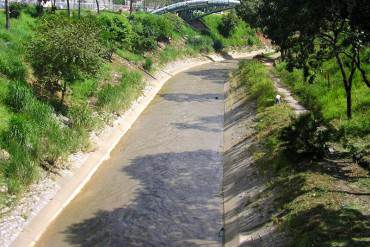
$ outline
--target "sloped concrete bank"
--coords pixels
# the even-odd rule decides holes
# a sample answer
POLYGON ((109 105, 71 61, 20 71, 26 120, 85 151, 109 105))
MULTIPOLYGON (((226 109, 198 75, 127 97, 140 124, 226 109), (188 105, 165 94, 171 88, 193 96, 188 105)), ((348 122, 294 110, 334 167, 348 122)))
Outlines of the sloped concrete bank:
POLYGON ((215 61, 221 61, 227 59, 246 57, 252 57, 267 50, 259 50, 255 51, 239 53, 235 52, 228 56, 215 54, 205 57, 185 59, 170 63, 153 76, 154 78, 147 79, 147 85, 144 90, 143 95, 134 102, 129 110, 115 120, 112 125, 107 127, 97 135, 92 135, 91 140, 96 148, 94 151, 87 153, 77 153, 70 156, 67 169, 62 170, 58 176, 50 177, 46 177, 36 184, 34 184, 21 200, 17 206, 1 219, 0 224, 0 234, 1 232, 0 246, 32 246, 47 228, 47 227, 79 192, 90 179, 101 164, 110 157, 110 153, 140 115, 159 91, 166 81, 176 74, 190 68, 215 61))
POLYGON ((256 102, 252 100, 248 99, 248 93, 244 87, 234 78, 229 81, 225 86, 225 112, 224 135, 224 178, 223 185, 224 207, 224 246, 228 247, 251 246, 284 246, 284 239, 281 233, 277 232, 270 219, 273 211, 273 205, 274 195, 265 193, 268 184, 265 177, 260 172, 254 163, 253 155, 258 149, 258 140, 256 136, 256 102))

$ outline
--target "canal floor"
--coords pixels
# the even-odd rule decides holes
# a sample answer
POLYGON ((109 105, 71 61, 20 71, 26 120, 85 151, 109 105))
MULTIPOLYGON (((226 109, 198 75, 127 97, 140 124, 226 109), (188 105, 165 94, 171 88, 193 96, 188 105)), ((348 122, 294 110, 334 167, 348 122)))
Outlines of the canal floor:
POLYGON ((111 154, 111 158, 104 163, 76 198, 70 203, 50 226, 38 242, 37 246, 173 246, 221 246, 222 242, 218 232, 222 227, 222 199, 221 195, 222 177, 222 160, 224 116, 224 84, 229 74, 237 65, 236 61, 229 60, 200 66, 178 74, 169 80, 156 97, 120 142, 111 154))

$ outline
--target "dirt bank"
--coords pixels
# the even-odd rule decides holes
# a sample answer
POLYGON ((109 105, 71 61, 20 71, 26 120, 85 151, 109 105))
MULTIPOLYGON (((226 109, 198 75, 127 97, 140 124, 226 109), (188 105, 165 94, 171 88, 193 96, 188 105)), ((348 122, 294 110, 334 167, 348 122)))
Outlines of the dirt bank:
POLYGON ((260 172, 254 163, 254 153, 257 149, 258 141, 256 137, 256 101, 248 99, 248 93, 244 86, 240 85, 235 78, 225 85, 225 91, 226 95, 225 104, 224 143, 224 181, 223 185, 224 201, 224 221, 225 235, 224 242, 226 247, 247 246, 284 246, 282 238, 270 221, 273 210, 273 195, 264 193, 267 186, 266 178, 260 172))

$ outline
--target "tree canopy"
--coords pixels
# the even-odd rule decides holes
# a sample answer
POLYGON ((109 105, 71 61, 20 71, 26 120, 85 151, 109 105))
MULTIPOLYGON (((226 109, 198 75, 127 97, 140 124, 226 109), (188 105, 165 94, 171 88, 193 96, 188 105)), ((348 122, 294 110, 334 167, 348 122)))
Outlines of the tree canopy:
POLYGON ((370 83, 365 71, 362 66, 364 58, 363 55, 370 42, 369 30, 370 2, 363 0, 332 0, 328 1, 314 0, 301 0, 297 1, 283 0, 243 0, 241 6, 238 11, 239 15, 261 30, 273 43, 279 47, 282 54, 282 59, 288 62, 288 69, 298 68, 303 69, 305 78, 312 83, 314 80, 315 75, 314 71, 319 68, 324 61, 335 59, 342 76, 344 88, 346 92, 347 104, 347 115, 350 119, 352 114, 351 104, 352 106, 351 93, 353 78, 356 72, 360 72, 363 81, 370 89, 370 83))

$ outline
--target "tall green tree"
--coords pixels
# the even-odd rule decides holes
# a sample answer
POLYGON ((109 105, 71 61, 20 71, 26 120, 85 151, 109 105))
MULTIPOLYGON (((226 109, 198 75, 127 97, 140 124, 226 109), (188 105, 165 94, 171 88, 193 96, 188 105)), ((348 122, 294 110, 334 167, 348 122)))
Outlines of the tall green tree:
POLYGON ((6 18, 5 22, 5 26, 8 31, 10 28, 10 18, 9 13, 10 15, 9 11, 10 13, 9 8, 9 4, 8 0, 5 0, 5 18, 6 18))
MULTIPOLYGON (((313 71, 318 68, 325 61, 334 59, 336 62, 341 73, 343 86, 346 94, 347 110, 346 110, 349 120, 352 116, 352 84, 356 71, 360 72, 364 83, 370 88, 370 83, 365 71, 362 67, 362 54, 369 44, 369 32, 367 32, 368 22, 361 20, 355 14, 358 9, 365 13, 369 10, 369 2, 360 0, 355 1, 343 0, 331 0, 327 1, 315 0, 302 0, 298 1, 282 0, 243 0, 244 11, 251 11, 251 15, 256 18, 251 23, 260 28, 274 43, 279 46, 284 60, 288 62, 288 68, 299 68, 303 69, 305 77, 308 81, 313 82, 314 75, 313 71)), ((239 12, 244 19, 248 19, 248 12, 243 12, 242 8, 239 12)))
POLYGON ((71 16, 70 3, 70 1, 68 0, 66 0, 67 4, 67 12, 68 16, 71 16))
POLYGON ((40 84, 44 86, 53 95, 57 92, 61 92, 61 96, 60 100, 63 104, 69 83, 77 79, 82 75, 94 75, 98 70, 101 63, 104 51, 100 39, 100 30, 94 19, 87 17, 82 17, 78 20, 60 15, 48 15, 42 20, 42 24, 38 27, 32 39, 28 45, 28 59, 40 84))
POLYGON ((94 1, 96 2, 97 11, 98 15, 100 13, 99 2, 98 0, 94 1))

